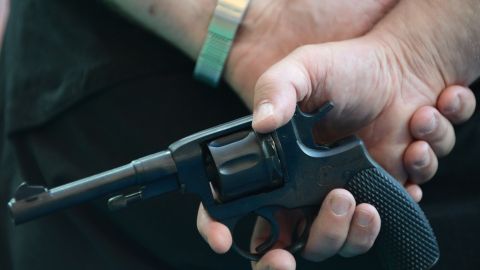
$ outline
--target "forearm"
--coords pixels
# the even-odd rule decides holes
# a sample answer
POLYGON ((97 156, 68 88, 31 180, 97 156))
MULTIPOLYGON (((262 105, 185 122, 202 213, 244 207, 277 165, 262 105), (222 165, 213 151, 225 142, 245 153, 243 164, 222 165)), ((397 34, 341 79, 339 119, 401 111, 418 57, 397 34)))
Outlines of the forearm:
POLYGON ((9 9, 9 0, 0 0, 0 49, 1 49, 3 41, 3 37, 6 25, 9 9))
MULTIPOLYGON (((407 64, 416 68, 420 65, 427 69, 436 67, 446 86, 456 84, 468 85, 480 76, 480 21, 478 17, 480 13, 480 1, 476 0, 403 0, 371 33, 389 36, 390 45, 400 47, 407 57, 407 64)), ((430 74, 427 70, 426 74, 430 74)))
POLYGON ((107 3, 139 24, 165 39, 181 50, 193 59, 197 57, 204 39, 207 33, 208 25, 214 10, 216 1, 214 0, 112 0, 103 0, 107 3))

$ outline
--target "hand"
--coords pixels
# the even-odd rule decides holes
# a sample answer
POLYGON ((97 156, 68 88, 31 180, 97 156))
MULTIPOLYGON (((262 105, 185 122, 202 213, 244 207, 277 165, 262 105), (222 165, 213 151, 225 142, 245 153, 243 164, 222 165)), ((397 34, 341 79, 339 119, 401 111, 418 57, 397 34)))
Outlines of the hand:
MULTIPOLYGON (((455 119, 445 111, 447 118, 431 109, 420 109, 425 106, 435 106, 440 92, 448 86, 458 83, 469 84, 480 74, 480 67, 475 54, 480 34, 477 27, 435 20, 435 16, 421 16, 430 12, 442 13, 446 7, 425 1, 419 7, 413 0, 402 1, 374 30, 364 37, 341 42, 305 46, 297 50, 267 71, 257 82, 254 104, 254 128, 261 132, 267 132, 283 124, 292 117, 296 102, 302 101, 304 111, 313 111, 327 100, 333 101, 337 106, 321 126, 320 140, 326 141, 339 138, 354 132, 362 136, 371 154, 393 175, 404 182, 409 174, 414 182, 422 182, 431 177, 436 170, 436 158, 433 153, 442 156, 448 153, 454 145, 454 130, 446 119, 455 119), (431 29, 441 29, 444 37, 454 40, 458 48, 445 48, 445 43, 436 43, 439 33, 431 29), (461 34, 455 39, 456 28, 468 31, 478 40, 461 34), (416 110, 422 117, 413 117, 416 110), (432 124, 433 131, 426 125, 432 124), (430 117, 424 116, 430 111, 430 117)), ((472 113, 475 105, 473 95, 467 91, 463 98, 466 119, 472 113)), ((454 5, 467 7, 476 1, 462 0, 454 5)), ((445 95, 437 104, 443 107, 445 102, 455 95, 445 95)), ((462 16, 460 11, 452 13, 465 20, 473 16, 462 16)), ((480 9, 479 5, 469 8, 480 9)))
MULTIPOLYGON (((329 99, 337 105, 337 110, 332 112, 318 130, 319 140, 327 142, 352 133, 357 133, 363 138, 372 156, 398 178, 402 181, 422 182, 432 177, 437 167, 436 155, 441 156, 447 154, 453 147, 455 138, 453 130, 448 119, 454 120, 445 108, 444 102, 452 102, 449 106, 454 107, 464 102, 466 108, 463 117, 468 118, 471 114, 475 105, 473 96, 467 91, 462 101, 451 99, 451 91, 460 91, 459 88, 446 88, 443 97, 439 96, 442 90, 454 81, 463 81, 452 74, 445 74, 445 67, 439 67, 437 62, 431 60, 436 58, 437 48, 432 48, 425 44, 415 44, 415 39, 406 50, 404 40, 391 40, 389 33, 376 33, 360 38, 347 41, 327 44, 306 46, 296 51, 267 71, 258 81, 255 96, 254 129, 266 132, 283 124, 292 117, 296 102, 301 101, 304 110, 313 111, 329 99), (436 104, 443 114, 433 108, 436 104)), ((320 240, 310 238, 306 248, 306 256, 314 260, 318 258, 322 259, 325 248, 319 247, 320 240), (313 252, 307 249, 313 246, 313 252)), ((266 257, 262 262, 271 265, 275 262, 266 257)), ((466 76, 465 83, 471 83, 474 76, 466 76)), ((288 256, 283 254, 284 260, 288 260, 288 256)), ((459 72, 454 66, 453 73, 459 72)), ((352 227, 347 235, 353 232, 352 227)))
MULTIPOLYGON (((326 197, 316 218, 311 227, 309 239, 304 252, 306 258, 316 261, 325 259, 337 253, 347 257, 353 256, 366 252, 372 245, 380 229, 380 219, 377 211, 373 206, 366 204, 355 205, 354 197, 347 191, 342 189, 337 189, 330 192, 326 197)), ((280 232, 279 239, 275 246, 277 248, 270 251, 257 263, 252 263, 253 269, 295 269, 295 260, 291 254, 279 248, 290 245, 291 239, 291 232, 302 217, 300 211, 290 211, 286 210, 276 213, 276 218, 280 226, 280 232)), ((211 219, 201 204, 200 206, 197 221, 197 226, 202 235, 213 250, 219 253, 224 253, 229 249, 232 243, 232 236, 226 226, 211 219)), ((267 239, 270 234, 269 226, 263 219, 259 218, 256 223, 252 237, 251 246, 252 250, 267 239)))
MULTIPOLYGON (((259 76, 270 66, 300 45, 347 39, 361 35, 369 31, 399 0, 373 0, 354 2, 348 0, 324 1, 301 0, 297 1, 280 0, 276 1, 268 1, 252 0, 250 6, 236 39, 226 66, 225 77, 236 90, 248 106, 253 107, 253 87, 259 76)), ((170 41, 188 54, 195 58, 203 42, 205 31, 215 4, 215 0, 189 1, 178 3, 171 1, 142 1, 108 0, 126 14, 164 38, 170 41), (184 33, 180 31, 186 27, 192 30, 184 33)))
MULTIPOLYGON (((393 8, 398 1, 368 1, 354 2, 346 0, 336 1, 257 1, 253 0, 250 5, 249 9, 232 48, 226 68, 225 77, 249 107, 253 107, 253 84, 266 69, 297 47, 302 44, 320 43, 328 41, 342 40, 358 36, 367 32, 388 12, 393 8)), ((414 183, 423 183, 427 179, 431 178, 437 169, 436 157, 423 142, 415 143, 405 154, 405 169, 411 172, 414 183), (418 168, 419 160, 423 157, 430 158, 431 162, 426 167, 418 168)), ((432 145, 440 156, 445 155, 453 145, 453 129, 449 123, 442 121, 439 129, 449 130, 449 137, 432 145)), ((419 134, 420 125, 425 125, 426 116, 412 118, 411 130, 413 135, 420 139, 425 135, 419 134)), ((411 194, 415 194, 415 199, 420 201, 421 193, 419 187, 408 183, 407 187, 411 194)), ((432 109, 419 110, 419 115, 429 114, 432 119, 437 119, 440 114, 432 109)), ((437 140, 434 136, 439 136, 443 133, 433 132, 425 138, 431 142, 437 140)), ((390 172, 404 180, 404 175, 399 176, 400 170, 390 172)), ((463 107, 472 109, 476 105, 463 107)), ((282 123, 290 118, 287 116, 282 123)), ((441 116, 440 120, 446 120, 441 116)), ((339 91, 345 93, 344 89, 339 91)), ((386 168, 391 169, 392 165, 386 168)))
MULTIPOLYGON (((365 33, 393 7, 397 1, 363 1, 354 3, 348 0, 334 1, 311 1, 252 1, 239 33, 237 35, 228 60, 225 72, 225 77, 248 106, 252 107, 254 84, 262 73, 269 67, 300 45, 305 44, 339 40, 359 36, 365 33)), ((377 211, 371 205, 362 205, 356 206, 352 195, 344 190, 338 190, 342 196, 333 192, 328 195, 325 201, 330 201, 336 198, 349 206, 346 211, 339 216, 327 206, 321 208, 319 216, 315 221, 313 228, 320 227, 319 233, 313 233, 310 238, 321 239, 335 234, 335 244, 330 248, 320 247, 324 252, 321 257, 326 258, 337 252, 346 240, 350 244, 345 246, 343 255, 350 256, 364 252, 370 248, 379 231, 380 225, 380 219, 377 211), (358 219, 371 221, 367 227, 358 225, 358 219), (347 240, 348 231, 355 232, 350 235, 347 240)), ((201 206, 196 223, 200 232, 215 251, 221 253, 225 252, 230 248, 232 241, 231 236, 227 228, 221 224, 213 221, 201 206)), ((260 269, 262 263, 275 261, 276 256, 268 253, 265 258, 260 261, 260 269)), ((279 260, 276 262, 288 264, 294 261, 290 254, 290 260, 279 260)), ((252 243, 256 243, 262 237, 256 233, 253 237, 252 243)), ((283 234, 282 238, 289 240, 289 235, 283 234)), ((264 231, 260 229, 258 233, 264 231)))
MULTIPOLYGON (((379 232, 380 224, 378 213, 375 208, 367 204, 361 204, 354 207, 355 201, 349 191, 338 189, 328 194, 312 227, 309 242, 303 254, 306 258, 316 261, 322 260, 337 253, 345 257, 349 257, 361 254, 370 249, 379 232), (338 210, 333 210, 332 203, 335 199, 337 203, 341 202, 348 207, 344 207, 348 210, 342 214, 338 214, 338 210)), ((429 120, 432 114, 442 115, 454 123, 460 123, 467 120, 473 113, 475 106, 475 99, 470 89, 459 86, 453 86, 447 88, 440 93, 436 107, 430 106, 423 106, 415 112, 410 123, 411 129, 420 128, 429 120)), ((212 249, 218 253, 224 253, 229 250, 232 243, 232 237, 228 228, 224 225, 213 220, 200 204, 197 220, 197 228, 212 249)), ((291 254, 281 249, 276 249, 269 252, 257 263, 253 264, 254 269, 295 269, 295 260, 291 254)), ((276 247, 288 246, 290 240, 290 230, 297 222, 301 216, 283 210, 277 217, 282 230, 276 247)), ((269 228, 264 220, 258 218, 252 238, 251 245, 252 250, 260 243, 264 242, 269 233, 269 228)), ((407 190, 417 202, 422 198, 421 188, 411 183, 406 186, 407 190)), ((442 133, 442 127, 435 132, 442 133)), ((450 125, 446 122, 439 126, 450 125)))
POLYGON ((301 45, 343 40, 360 36, 368 32, 399 0, 368 0, 364 1, 334 0, 323 1, 301 0, 296 1, 284 0, 266 1, 252 0, 236 37, 226 65, 225 78, 249 107, 252 107, 254 86, 258 78, 272 65, 301 45))
MULTIPOLYGON (((397 164, 396 176, 405 181, 409 174, 412 181, 421 182, 429 178, 436 171, 436 157, 434 151, 440 155, 448 153, 454 142, 453 129, 447 119, 454 121, 463 120, 470 116, 475 106, 473 96, 467 89, 459 87, 446 88, 441 96, 439 92, 447 86, 435 67, 417 66, 418 70, 405 70, 401 65, 408 61, 398 61, 398 52, 392 53, 391 49, 381 42, 374 42, 369 37, 338 43, 310 46, 300 49, 272 68, 257 83, 256 104, 269 104, 262 118, 262 110, 256 110, 254 127, 258 130, 268 131, 283 124, 290 119, 297 101, 303 101, 304 109, 313 110, 327 100, 332 100, 337 106, 337 110, 323 126, 321 130, 326 131, 335 121, 336 132, 323 134, 322 139, 327 140, 348 134, 358 130, 369 146, 382 146, 372 153, 387 169, 389 164, 397 164), (365 136, 375 134, 375 130, 386 131, 394 130, 392 124, 400 124, 404 131, 389 133, 394 136, 365 136), (383 152, 384 156, 393 153, 392 163, 377 158, 383 152), (415 162, 415 157, 426 157, 431 162, 415 162), (453 116, 448 108, 457 107, 458 116, 453 116), (427 125, 431 119, 435 119, 432 131, 427 125), (433 69, 431 74, 422 73, 433 69), (413 166, 419 163, 424 166, 413 166), (435 109, 436 104, 440 112, 435 109), (339 117, 346 115, 353 117, 339 117)), ((355 246, 355 241, 350 236, 355 235, 354 222, 347 218, 341 224, 351 225, 336 236, 333 251, 318 245, 322 236, 333 235, 326 231, 312 229, 312 233, 317 233, 319 237, 310 237, 305 256, 313 260, 321 260, 338 251, 347 256, 361 252, 369 244, 358 247, 348 254, 340 248, 347 246, 355 246)), ((203 216, 200 210, 199 219, 199 229, 208 236, 215 233, 218 238, 209 240, 210 245, 217 251, 229 246, 229 234, 227 229, 203 216), (226 240, 227 244, 216 249, 215 240, 226 240), (217 227, 214 232, 208 230, 217 227)), ((256 267, 275 266, 279 269, 291 269, 296 264, 291 255, 281 250, 276 250, 267 254, 256 267)), ((379 224, 374 220, 366 234, 375 238, 375 225, 379 224)), ((322 207, 316 222, 320 224, 326 210, 322 207)), ((335 224, 331 217, 326 219, 324 224, 335 224)), ((263 234, 260 226, 256 232, 261 231, 256 237, 263 234)), ((389 167, 390 171, 394 171, 395 167, 389 167)), ((374 218, 375 213, 370 211, 374 218)))
MULTIPOLYGON (((263 71, 278 60, 300 45, 306 44, 340 40, 356 37, 368 32, 373 25, 399 1, 391 0, 376 0, 356 2, 346 0, 334 1, 279 1, 268 1, 253 0, 245 19, 246 27, 242 27, 233 47, 230 57, 227 63, 225 77, 244 100, 248 106, 253 107, 254 84, 263 71)), ((215 2, 214 0, 168 1, 144 1, 108 0, 114 3, 126 14, 172 43, 176 46, 195 59, 200 49, 215 2)), ((398 150, 392 153, 393 157, 388 160, 377 160, 384 165, 396 160, 400 164, 405 161, 405 169, 395 170, 393 174, 402 175, 404 180, 408 172, 420 182, 428 178, 429 174, 435 169, 432 161, 423 164, 424 169, 416 170, 413 165, 417 159, 427 152, 429 156, 434 149, 447 152, 452 141, 451 136, 446 140, 435 134, 451 134, 449 124, 442 115, 438 113, 437 130, 427 134, 425 139, 414 137, 415 132, 408 132, 409 119, 405 116, 413 113, 411 105, 406 112, 399 112, 401 128, 406 132, 399 137, 410 138, 410 140, 395 142, 395 136, 384 136, 383 140, 379 136, 369 139, 371 147, 376 142, 373 155, 378 158, 383 151, 388 152, 388 147, 381 148, 382 144, 388 145, 388 140, 394 141, 396 145, 389 146, 398 150), (398 152, 401 148, 408 149, 417 149, 418 151, 405 152, 405 159, 398 152), (411 148, 408 142, 415 143, 424 141, 423 145, 411 148), (432 146, 425 147, 427 142, 432 142, 432 146), (419 173, 415 177, 416 171, 424 173, 419 173)), ((281 111, 293 105, 297 99, 303 98, 305 107, 313 110, 316 102, 321 102, 321 98, 327 98, 329 94, 336 95, 328 92, 323 96, 318 94, 323 91, 321 85, 313 85, 314 81, 305 82, 306 91, 298 91, 298 95, 288 95, 292 88, 286 88, 281 94, 278 88, 270 94, 279 96, 282 104, 286 99, 290 103, 285 106, 274 107, 266 111, 281 113, 270 117, 274 124, 269 123, 268 116, 264 119, 259 119, 258 108, 255 112, 256 122, 256 128, 267 130, 275 127, 287 121, 291 115, 292 110, 281 111), (312 87, 321 91, 311 91, 312 87), (311 98, 308 94, 317 93, 311 98)), ((337 135, 359 128, 359 122, 371 125, 359 133, 368 136, 368 129, 372 131, 383 131, 388 129, 389 125, 394 125, 398 123, 386 121, 390 117, 395 117, 395 112, 390 109, 390 114, 379 113, 378 107, 382 105, 382 98, 366 91, 367 95, 359 99, 357 104, 364 104, 366 97, 370 96, 381 104, 372 104, 374 109, 363 118, 353 115, 353 121, 358 121, 357 125, 348 126, 348 122, 338 122, 345 127, 337 135), (374 122, 380 123, 376 129, 374 122)), ((219 252, 225 252, 231 246, 231 236, 226 228, 220 224, 208 219, 208 215, 204 211, 200 211, 198 220, 200 232, 206 237, 213 249, 219 252)), ((443 18, 456 18, 459 22, 472 27, 467 30, 478 29, 473 11, 464 15, 461 8, 450 9, 449 15, 431 16, 418 15, 415 11, 420 10, 420 6, 428 5, 432 1, 418 1, 402 0, 401 3, 407 3, 413 6, 413 12, 403 12, 411 17, 402 18, 404 22, 410 22, 412 18, 442 18, 436 23, 444 21, 443 18)), ((412 118, 410 124, 412 130, 419 126, 423 127, 422 122, 432 118, 431 112, 435 110, 431 101, 436 93, 432 93, 423 100, 427 109, 423 109, 423 105, 414 109, 417 115, 426 117, 412 118)), ((270 256, 280 253, 280 257, 284 256, 285 260, 279 259, 278 263, 285 263, 290 269, 294 263, 293 259, 280 250, 266 255, 258 265, 273 263, 270 256)), ((436 105, 445 116, 458 115, 448 119, 457 121, 463 119, 461 113, 450 113, 442 111, 442 108, 448 108, 448 104, 455 104, 452 99, 446 98, 443 102, 441 97, 436 105)), ((337 106, 336 111, 329 119, 338 119, 338 111, 353 112, 357 109, 350 103, 343 104, 333 99, 337 106)), ((354 89, 344 88, 337 85, 330 86, 325 84, 330 89, 340 89, 340 92, 351 94, 353 89, 356 94, 361 94, 360 87, 367 88, 369 85, 355 84, 349 85, 354 89)), ((348 70, 361 69, 361 63, 353 63, 353 67, 347 65, 343 67, 338 63, 320 62, 323 66, 339 68, 338 73, 343 69, 348 70)), ((407 189, 416 198, 420 197, 418 186, 408 184, 407 189)), ((454 57, 451 62, 467 63, 475 60, 475 58, 461 57, 454 57)), ((281 86, 290 79, 292 74, 287 74, 288 80, 280 77, 278 83, 274 83, 272 87, 281 86)), ((451 45, 462 38, 448 37, 443 39, 448 41, 441 44, 451 45)), ((478 6, 473 6, 477 0, 461 0, 462 4, 468 2, 470 6, 469 10, 475 10, 478 6)), ((445 80, 451 85, 461 82, 466 82, 470 80, 461 78, 457 80, 445 80)), ((429 7, 428 12, 433 14, 432 10, 451 6, 438 4, 433 8, 429 7)), ((462 94, 457 108, 469 108, 464 102, 462 94)), ((406 29, 425 30, 417 26, 430 26, 429 22, 406 29)), ((315 70, 308 70, 314 73, 304 74, 309 79, 315 79, 315 70)), ((260 94, 256 94, 256 105, 263 102, 260 94)), ((391 103, 392 99, 387 103, 397 110, 399 104, 391 103)), ((352 75, 358 75, 345 72, 349 77, 349 82, 353 83, 352 75)), ((342 58, 338 54, 334 57, 324 57, 327 59, 342 58)), ((466 31, 453 31, 454 34, 462 34, 466 31)), ((343 78, 335 77, 341 85, 343 78)), ((374 88, 378 91, 379 85, 370 85, 374 88)), ((365 71, 359 75, 368 75, 369 71, 365 71)), ((469 109, 461 109, 466 115, 469 109)), ((349 220, 345 219, 342 224, 348 224, 349 220)), ((472 69, 468 69, 464 74, 469 74, 472 69)), ((416 80, 410 81, 405 82, 416 84, 416 80)), ((393 96, 390 89, 387 96, 393 96)), ((444 30, 444 26, 434 28, 444 30)), ((298 74, 302 75, 302 70, 297 70, 298 74)), ((366 78, 358 78, 358 83, 366 78)), ((332 122, 324 124, 327 128, 332 122)), ((268 75, 266 78, 263 82, 268 82, 268 75)), ((393 27, 392 32, 399 30, 393 27)), ((397 164, 394 168, 403 167, 397 164)), ((267 85, 263 85, 264 89, 268 89, 267 85)), ((388 133, 384 135, 400 135, 388 133)), ((370 212, 375 218, 375 212, 370 212)), ((479 47, 471 46, 474 50, 479 47)), ((290 56, 287 61, 294 59, 290 56)), ((443 52, 455 51, 451 49, 443 52)), ((292 90, 297 90, 295 85, 292 90)), ((327 74, 324 69, 323 75, 327 74)), ((443 2, 448 0, 437 0, 443 2)), ((426 31, 419 31, 421 34, 426 31)), ((320 214, 319 219, 324 215, 320 214)), ((344 58, 347 63, 351 63, 344 58)), ((426 135, 423 131, 422 136, 426 135)))

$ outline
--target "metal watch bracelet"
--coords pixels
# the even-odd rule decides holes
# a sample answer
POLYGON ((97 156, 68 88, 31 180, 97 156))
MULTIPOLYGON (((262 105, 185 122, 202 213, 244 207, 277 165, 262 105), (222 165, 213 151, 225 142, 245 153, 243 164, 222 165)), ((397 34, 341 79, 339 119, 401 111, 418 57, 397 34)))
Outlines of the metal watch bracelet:
POLYGON ((230 51, 235 35, 247 8, 250 0, 218 0, 214 13, 209 25, 207 35, 205 41, 198 57, 194 71, 194 78, 215 87, 217 86, 220 80, 225 63, 230 51))

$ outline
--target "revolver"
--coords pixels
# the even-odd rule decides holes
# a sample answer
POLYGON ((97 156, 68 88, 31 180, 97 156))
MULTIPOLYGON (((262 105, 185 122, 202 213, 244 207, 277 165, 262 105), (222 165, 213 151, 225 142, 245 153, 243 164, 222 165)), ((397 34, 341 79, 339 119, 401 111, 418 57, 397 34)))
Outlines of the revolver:
POLYGON ((439 248, 433 231, 423 211, 398 182, 371 158, 361 140, 354 136, 347 137, 327 146, 314 143, 313 126, 333 108, 332 102, 327 102, 316 113, 308 114, 297 108, 293 118, 285 125, 268 134, 257 134, 251 127, 252 116, 248 116, 196 133, 171 144, 168 149, 133 161, 129 164, 63 185, 49 189, 42 186, 32 186, 25 183, 21 184, 8 204, 13 221, 18 224, 85 202, 107 195, 116 194, 126 189, 136 188, 133 193, 112 196, 108 201, 110 209, 116 209, 173 191, 197 194, 210 215, 227 226, 233 231, 237 223, 245 216, 253 214, 262 217, 270 223, 271 229, 270 237, 252 252, 242 248, 234 241, 233 248, 242 256, 250 260, 257 260, 275 244, 279 235, 279 226, 273 215, 278 209, 304 209, 306 216, 305 228, 286 249, 293 253, 302 249, 306 242, 314 211, 322 202, 328 192, 336 188, 344 188, 350 191, 358 203, 369 203, 376 207, 382 220, 381 230, 373 248, 385 269, 394 270, 430 269, 439 259, 439 248))

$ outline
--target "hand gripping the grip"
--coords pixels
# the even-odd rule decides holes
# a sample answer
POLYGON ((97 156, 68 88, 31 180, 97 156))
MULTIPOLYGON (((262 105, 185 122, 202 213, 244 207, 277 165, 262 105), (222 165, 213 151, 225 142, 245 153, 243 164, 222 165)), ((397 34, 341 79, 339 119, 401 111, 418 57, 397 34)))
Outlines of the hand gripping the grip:
MULTIPOLYGON (((439 251, 434 234, 426 217, 418 205, 398 182, 378 165, 368 154, 361 140, 355 137, 350 137, 339 141, 329 146, 319 146, 314 143, 312 132, 313 126, 334 106, 328 102, 314 115, 305 114, 298 109, 290 122, 270 134, 258 135, 254 142, 274 141, 269 143, 274 151, 252 150, 249 154, 240 150, 251 144, 241 140, 234 140, 221 146, 222 149, 210 149, 214 166, 218 172, 225 171, 225 163, 239 162, 238 167, 247 168, 249 164, 243 163, 254 152, 264 156, 263 161, 273 157, 277 161, 265 166, 263 175, 259 170, 253 173, 247 169, 235 172, 235 182, 220 173, 216 174, 214 187, 221 194, 230 183, 237 185, 244 179, 258 183, 255 177, 262 179, 264 185, 233 198, 219 196, 216 202, 206 207, 212 216, 233 229, 238 219, 248 213, 253 212, 267 220, 271 227, 271 236, 267 241, 256 248, 256 252, 252 253, 242 250, 234 243, 234 248, 243 256, 251 260, 257 260, 272 247, 278 237, 278 225, 273 217, 273 213, 281 208, 293 209, 297 208, 308 209, 305 229, 292 245, 284 248, 294 253, 305 245, 314 211, 322 202, 328 192, 336 188, 344 188, 350 191, 358 203, 369 203, 376 207, 382 220, 382 227, 374 248, 385 269, 430 269, 439 258, 439 251), (224 151, 231 153, 226 162, 214 156, 224 151)), ((266 149, 260 144, 257 149, 266 149)), ((253 131, 249 136, 255 136, 253 131)))

